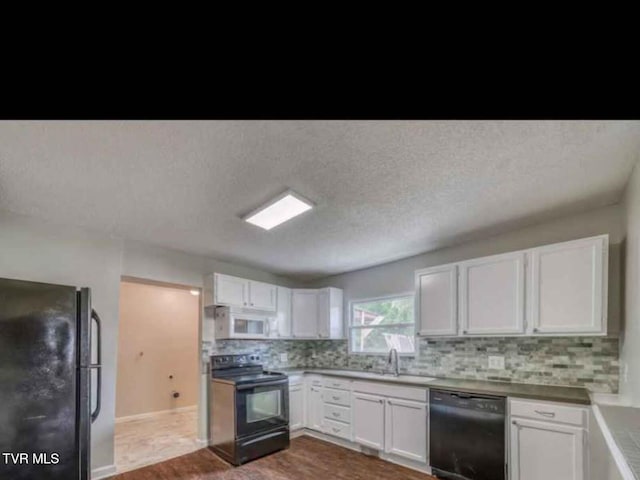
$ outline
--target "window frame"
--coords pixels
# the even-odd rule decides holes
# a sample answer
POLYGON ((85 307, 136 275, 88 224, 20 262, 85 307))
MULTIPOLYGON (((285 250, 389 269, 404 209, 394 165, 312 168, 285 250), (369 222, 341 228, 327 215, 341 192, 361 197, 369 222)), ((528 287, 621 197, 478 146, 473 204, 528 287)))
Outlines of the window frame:
POLYGON ((366 328, 373 329, 381 329, 385 327, 381 326, 357 326, 353 325, 354 318, 353 313, 355 304, 379 301, 396 299, 404 297, 410 298, 413 305, 413 322, 409 323, 405 323, 393 324, 394 327, 412 327, 414 340, 414 352, 398 353, 398 356, 405 357, 416 357, 418 349, 417 338, 417 329, 415 303, 415 291, 408 291, 399 293, 374 297, 365 298, 351 299, 348 304, 348 320, 347 329, 348 355, 375 356, 387 356, 389 352, 359 352, 352 349, 352 331, 366 328))

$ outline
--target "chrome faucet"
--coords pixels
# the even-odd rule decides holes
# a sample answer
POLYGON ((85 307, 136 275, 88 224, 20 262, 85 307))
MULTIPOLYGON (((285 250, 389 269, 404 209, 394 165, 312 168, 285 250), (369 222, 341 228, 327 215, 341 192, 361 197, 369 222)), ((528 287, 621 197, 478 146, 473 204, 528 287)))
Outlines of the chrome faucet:
POLYGON ((398 353, 396 349, 395 348, 391 348, 389 352, 388 359, 388 365, 391 365, 392 370, 391 373, 396 377, 400 376, 399 375, 398 357, 398 353))

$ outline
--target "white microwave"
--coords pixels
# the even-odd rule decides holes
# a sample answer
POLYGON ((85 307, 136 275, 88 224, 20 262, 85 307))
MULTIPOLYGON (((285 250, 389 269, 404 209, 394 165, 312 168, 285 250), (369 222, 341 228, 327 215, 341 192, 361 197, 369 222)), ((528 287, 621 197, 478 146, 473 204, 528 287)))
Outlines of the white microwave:
POLYGON ((275 317, 268 315, 255 313, 255 311, 248 313, 242 309, 230 307, 217 307, 215 311, 215 339, 254 339, 269 338, 270 335, 271 325, 274 321, 275 317))

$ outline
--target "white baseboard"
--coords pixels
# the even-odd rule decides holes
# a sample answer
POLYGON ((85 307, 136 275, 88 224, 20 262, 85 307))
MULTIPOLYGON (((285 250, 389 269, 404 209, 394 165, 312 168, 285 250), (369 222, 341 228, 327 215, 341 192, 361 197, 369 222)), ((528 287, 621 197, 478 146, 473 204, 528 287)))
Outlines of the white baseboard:
POLYGON ((431 474, 432 472, 429 465, 382 452, 364 447, 356 443, 319 432, 304 428, 291 433, 290 438, 294 438, 305 435, 337 445, 341 447, 353 450, 366 455, 375 456, 383 460, 414 470, 424 473, 431 474))
POLYGON ((115 424, 121 423, 159 416, 168 414, 177 413, 181 413, 189 411, 197 410, 197 405, 193 405, 189 406, 172 409, 133 415, 124 417, 119 417, 115 419, 115 424))
POLYGON ((203 447, 203 448, 208 446, 209 444, 209 440, 207 439, 199 439, 201 438, 197 439, 197 442, 199 446, 203 447))
POLYGON ((116 466, 113 464, 93 469, 91 473, 91 480, 97 480, 109 477, 116 474, 116 466))

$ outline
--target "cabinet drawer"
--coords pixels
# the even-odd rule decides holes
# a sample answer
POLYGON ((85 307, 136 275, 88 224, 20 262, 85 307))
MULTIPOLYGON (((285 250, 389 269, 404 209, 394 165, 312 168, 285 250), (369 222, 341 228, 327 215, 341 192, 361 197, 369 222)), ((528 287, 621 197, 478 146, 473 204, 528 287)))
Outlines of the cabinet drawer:
POLYGON ((323 427, 324 433, 342 438, 349 440, 351 439, 351 425, 336 421, 330 420, 325 418, 323 421, 323 427))
POLYGON ((343 390, 350 390, 351 382, 348 380, 330 377, 326 377, 324 380, 324 387, 326 387, 343 390))
POLYGON ((330 388, 325 388, 324 391, 323 398, 324 402, 350 407, 350 392, 342 390, 337 390, 330 388))
POLYGON ((289 385, 290 387, 300 385, 302 385, 303 381, 303 379, 302 375, 291 375, 288 377, 289 381, 289 385))
POLYGON ((353 392, 360 392, 372 395, 376 395, 399 398, 421 402, 428 402, 428 392, 427 388, 415 387, 378 382, 356 381, 353 382, 353 392))
POLYGON ((323 407, 324 416, 326 419, 337 420, 349 424, 351 423, 351 409, 348 407, 339 406, 325 403, 323 407))
POLYGON ((587 417, 585 409, 577 407, 567 406, 550 403, 542 403, 517 400, 510 400, 510 412, 511 416, 517 416, 539 420, 543 420, 569 424, 580 426, 586 426, 587 417))

